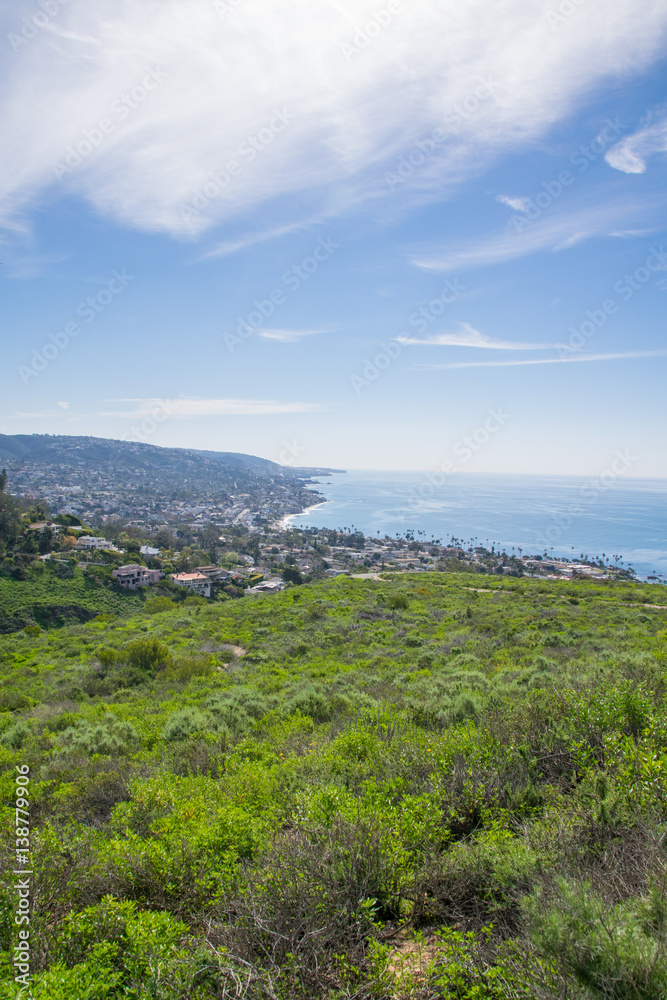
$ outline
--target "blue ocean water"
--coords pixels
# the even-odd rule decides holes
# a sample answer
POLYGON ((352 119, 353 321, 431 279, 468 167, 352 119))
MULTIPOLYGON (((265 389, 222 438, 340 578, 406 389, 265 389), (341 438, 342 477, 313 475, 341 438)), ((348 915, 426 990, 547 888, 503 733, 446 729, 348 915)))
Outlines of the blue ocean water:
POLYGON ((521 548, 523 553, 573 557, 620 556, 625 566, 632 565, 640 577, 667 572, 667 480, 565 476, 479 475, 460 473, 448 475, 443 483, 427 473, 405 472, 352 471, 318 478, 315 487, 328 501, 288 520, 296 527, 356 528, 368 535, 401 535, 410 530, 418 537, 448 541, 453 537, 480 545, 496 545, 509 551, 521 548))

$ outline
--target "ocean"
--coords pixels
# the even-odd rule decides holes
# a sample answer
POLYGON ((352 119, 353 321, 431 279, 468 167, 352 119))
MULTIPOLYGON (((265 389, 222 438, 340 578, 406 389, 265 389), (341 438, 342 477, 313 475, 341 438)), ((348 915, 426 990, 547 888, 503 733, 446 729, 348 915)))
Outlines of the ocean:
POLYGON ((640 578, 663 574, 667 577, 667 533, 665 519, 667 495, 667 479, 631 479, 611 473, 604 477, 451 474, 447 476, 415 472, 350 471, 316 478, 314 487, 328 500, 288 519, 296 527, 356 528, 367 535, 393 536, 414 532, 415 537, 446 542, 452 538, 524 553, 574 557, 617 557, 620 565, 633 567, 640 578))

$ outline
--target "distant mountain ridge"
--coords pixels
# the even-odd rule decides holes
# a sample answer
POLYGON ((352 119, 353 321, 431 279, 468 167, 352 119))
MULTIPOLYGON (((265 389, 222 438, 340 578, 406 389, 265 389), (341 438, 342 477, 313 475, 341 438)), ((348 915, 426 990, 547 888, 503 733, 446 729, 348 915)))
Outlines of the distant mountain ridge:
POLYGON ((0 435, 0 461, 13 460, 59 465, 76 465, 81 463, 108 464, 120 468, 175 472, 179 469, 189 471, 198 466, 202 472, 220 465, 229 467, 229 471, 240 470, 256 475, 272 478, 277 476, 298 479, 316 474, 327 474, 338 470, 315 468, 292 469, 269 460, 241 453, 166 447, 138 442, 83 436, 34 434, 30 435, 0 435))

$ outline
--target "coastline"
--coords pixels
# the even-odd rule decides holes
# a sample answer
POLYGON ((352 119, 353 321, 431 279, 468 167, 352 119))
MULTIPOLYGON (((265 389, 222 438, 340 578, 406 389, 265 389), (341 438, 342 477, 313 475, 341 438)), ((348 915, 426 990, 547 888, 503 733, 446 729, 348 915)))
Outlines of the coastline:
POLYGON ((349 524, 369 537, 400 534, 411 531, 423 539, 470 539, 473 546, 496 547, 569 560, 612 552, 619 553, 620 565, 632 565, 639 579, 667 577, 667 540, 664 529, 664 500, 667 493, 666 480, 642 479, 616 482, 613 489, 596 486, 594 496, 585 492, 590 483, 585 477, 480 475, 463 475, 437 487, 413 472, 354 471, 313 487, 325 495, 311 497, 302 520, 295 514, 275 516, 281 530, 310 523, 335 528, 349 524), (314 516, 325 497, 328 502, 326 516, 314 516), (641 509, 642 517, 628 522, 629 511, 641 509))
POLYGON ((278 521, 278 526, 279 530, 287 530, 287 529, 292 518, 303 516, 313 510, 323 506, 331 501, 325 500, 309 506, 300 512, 286 515, 278 521))

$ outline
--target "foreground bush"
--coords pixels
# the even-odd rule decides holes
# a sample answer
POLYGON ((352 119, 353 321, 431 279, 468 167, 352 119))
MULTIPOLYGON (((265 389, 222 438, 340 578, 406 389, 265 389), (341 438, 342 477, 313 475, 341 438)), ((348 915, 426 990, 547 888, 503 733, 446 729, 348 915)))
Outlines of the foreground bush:
POLYGON ((245 601, 157 603, 131 618, 108 609, 63 627, 27 628, 0 637, 0 998, 15 997, 10 951, 16 943, 14 852, 17 767, 28 768, 31 853, 33 995, 43 1000, 150 997, 159 1000, 559 1000, 650 1000, 665 996, 665 910, 667 802, 667 609, 657 608, 659 588, 493 579, 478 593, 478 579, 447 573, 377 581, 340 578, 245 601))

